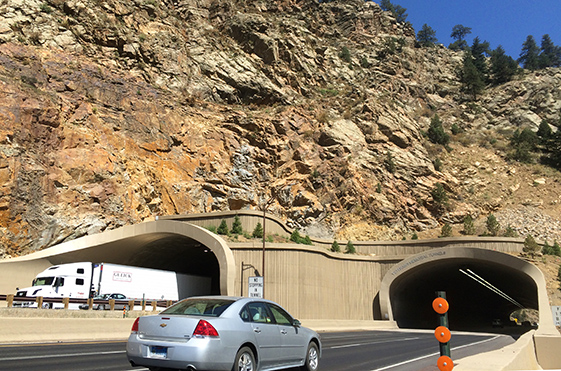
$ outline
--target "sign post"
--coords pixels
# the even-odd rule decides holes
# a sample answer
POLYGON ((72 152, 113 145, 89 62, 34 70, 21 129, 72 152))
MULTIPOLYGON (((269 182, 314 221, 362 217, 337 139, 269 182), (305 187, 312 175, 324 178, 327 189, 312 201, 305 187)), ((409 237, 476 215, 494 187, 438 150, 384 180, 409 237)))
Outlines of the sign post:
POLYGON ((264 280, 262 276, 252 276, 254 277, 249 277, 248 288, 248 293, 250 298, 263 298, 264 284, 264 280))

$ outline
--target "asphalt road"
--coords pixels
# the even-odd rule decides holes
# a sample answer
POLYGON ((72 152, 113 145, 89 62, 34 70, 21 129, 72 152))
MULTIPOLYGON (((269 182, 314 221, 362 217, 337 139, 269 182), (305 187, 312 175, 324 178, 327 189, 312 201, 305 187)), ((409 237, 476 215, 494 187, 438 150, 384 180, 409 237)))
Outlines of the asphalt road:
MULTIPOLYGON (((439 355, 439 347, 433 333, 396 331, 365 331, 367 332, 321 333, 324 352, 320 364, 320 371, 369 371, 396 370, 403 371, 436 370, 436 361, 439 355)), ((147 370, 143 368, 133 368, 128 364, 125 354, 125 342, 94 342, 12 345, 0 345, 0 370, 85 371, 103 370, 108 371, 137 370, 147 370)), ((502 335, 463 335, 454 334, 451 341, 452 359, 500 348, 515 341, 511 337, 502 335)))

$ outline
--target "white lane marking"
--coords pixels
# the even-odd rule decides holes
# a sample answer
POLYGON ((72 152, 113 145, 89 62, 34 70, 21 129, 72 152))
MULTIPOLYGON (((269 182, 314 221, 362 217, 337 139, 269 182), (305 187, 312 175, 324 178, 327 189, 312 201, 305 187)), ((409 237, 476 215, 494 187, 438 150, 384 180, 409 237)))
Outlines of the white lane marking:
POLYGON ((34 356, 12 357, 4 358, 0 358, 0 361, 4 361, 25 360, 38 359, 51 358, 55 358, 70 357, 81 356, 102 355, 117 354, 124 353, 127 351, 124 350, 120 351, 112 351, 100 352, 82 353, 62 354, 48 355, 34 356))
MULTIPOLYGON (((376 369, 370 371, 381 371, 386 370, 400 366, 417 361, 431 357, 440 355, 440 352, 435 352, 437 353, 433 353, 423 356, 391 365, 376 369)), ((500 336, 495 336, 495 337, 464 345, 451 348, 451 350, 456 350, 476 345, 488 342, 494 340, 498 339, 500 336)))
POLYGON ((326 349, 337 349, 355 347, 367 345, 378 344, 382 343, 397 342, 414 340, 418 340, 420 338, 416 337, 412 337, 414 338, 408 338, 392 340, 388 341, 389 340, 382 340, 373 342, 363 343, 357 343, 345 345, 330 347, 326 349))

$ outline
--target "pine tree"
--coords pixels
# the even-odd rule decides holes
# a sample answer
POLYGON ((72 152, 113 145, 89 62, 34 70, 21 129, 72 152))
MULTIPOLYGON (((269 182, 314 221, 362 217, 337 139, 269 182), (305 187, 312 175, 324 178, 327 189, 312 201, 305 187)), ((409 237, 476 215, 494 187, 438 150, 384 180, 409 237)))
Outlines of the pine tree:
POLYGON ((253 231, 252 236, 255 238, 263 238, 263 230, 262 226, 260 222, 259 221, 253 231))
POLYGON ((417 34, 417 40, 420 46, 423 47, 430 47, 435 46, 433 45, 439 41, 436 37, 436 32, 429 26, 425 23, 422 27, 422 28, 417 34))
POLYGON ((228 233, 228 227, 226 221, 223 219, 217 230, 217 233, 220 235, 227 235, 228 233))
POLYGON ((238 215, 235 215, 233 224, 232 225, 231 234, 235 235, 239 235, 243 234, 243 230, 242 226, 241 221, 238 215))
POLYGON ((437 207, 441 209, 447 209, 449 206, 449 202, 448 204, 449 199, 447 194, 442 184, 441 183, 437 183, 435 187, 431 190, 431 195, 437 207))
POLYGON ((355 254, 356 252, 356 250, 352 242, 350 241, 347 242, 345 253, 348 254, 355 254))
POLYGON ((561 257, 561 248, 559 244, 555 241, 553 246, 552 247, 552 254, 561 257))
POLYGON ((542 254, 547 255, 553 255, 552 249, 551 245, 550 247, 547 241, 546 241, 543 246, 542 249, 542 254))
POLYGON ((561 131, 559 130, 552 134, 549 140, 547 140, 543 148, 544 152, 545 152, 542 158, 543 162, 561 171, 561 131))
POLYGON ((491 79, 493 84, 497 85, 505 83, 511 81, 518 69, 518 65, 516 61, 511 57, 505 54, 503 47, 500 44, 495 50, 491 52, 490 64, 491 79))
POLYGON ((382 0, 380 4, 381 9, 385 11, 390 11, 395 18, 396 18, 397 22, 403 23, 405 22, 408 15, 404 12, 406 12, 406 8, 401 7, 400 5, 396 5, 392 4, 390 0, 382 0))
POLYGON ((487 55, 490 53, 489 48, 490 47, 489 42, 485 41, 481 42, 478 36, 473 41, 471 49, 471 53, 473 58, 473 63, 476 69, 479 73, 481 81, 486 85, 488 78, 488 70, 486 54, 487 55))
POLYGON ((486 222, 486 226, 488 234, 491 236, 497 236, 500 229, 500 225, 497 220, 495 216, 491 213, 487 218, 486 222))
POLYGON ((442 122, 437 114, 435 114, 431 121, 429 128, 427 132, 427 136, 432 143, 444 145, 444 146, 448 145, 450 140, 450 136, 445 132, 443 127, 442 122))
POLYGON ((550 125, 548 124, 546 120, 542 120, 536 134, 540 138, 540 142, 542 142, 542 144, 547 144, 547 142, 552 136, 553 132, 550 125))
POLYGON ((466 52, 463 59, 463 65, 461 75, 461 81, 463 84, 463 91, 469 94, 473 97, 473 100, 476 100, 478 95, 484 90, 485 84, 481 77, 481 75, 477 69, 473 62, 473 58, 470 52, 466 52))
POLYGON ((555 45, 548 34, 542 35, 541 46, 541 52, 538 58, 538 62, 539 68, 556 67, 561 67, 561 48, 555 45))
POLYGON ((337 241, 335 240, 334 240, 331 247, 331 251, 334 252, 340 252, 340 247, 337 241))
POLYGON ((450 44, 449 48, 453 50, 464 50, 468 48, 468 43, 463 39, 469 34, 471 34, 471 27, 466 27, 460 24, 453 27, 450 37, 456 40, 454 43, 450 44))
POLYGON ((518 59, 518 62, 522 64, 525 69, 534 70, 539 69, 539 49, 533 36, 529 35, 524 43, 523 42, 522 50, 518 59))
POLYGON ((474 222, 472 217, 468 213, 464 219, 463 226, 464 224, 464 234, 467 235, 474 235, 476 231, 475 230, 474 222))

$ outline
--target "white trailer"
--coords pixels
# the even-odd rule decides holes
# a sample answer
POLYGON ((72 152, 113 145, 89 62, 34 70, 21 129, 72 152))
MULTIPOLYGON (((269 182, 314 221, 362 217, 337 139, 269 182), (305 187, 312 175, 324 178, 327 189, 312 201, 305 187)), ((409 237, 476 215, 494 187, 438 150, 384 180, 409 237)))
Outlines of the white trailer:
MULTIPOLYGON (((176 300, 191 296, 211 294, 211 278, 175 273, 177 272, 105 263, 80 262, 52 266, 37 275, 30 287, 18 290, 16 296, 29 297, 60 298, 64 297, 85 299, 105 294, 120 293, 131 299, 160 300, 176 300)), ((14 306, 32 307, 36 306, 36 302, 14 302, 14 306)), ((64 307, 59 303, 45 303, 43 307, 64 307)))

